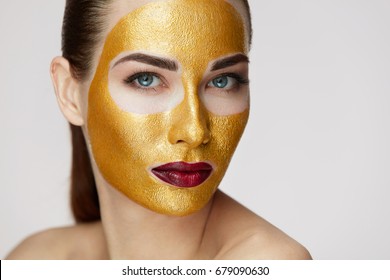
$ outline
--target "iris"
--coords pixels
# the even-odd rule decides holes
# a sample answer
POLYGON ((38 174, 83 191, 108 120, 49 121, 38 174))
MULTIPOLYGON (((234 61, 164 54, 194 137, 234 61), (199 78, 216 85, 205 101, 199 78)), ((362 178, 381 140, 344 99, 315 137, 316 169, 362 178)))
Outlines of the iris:
POLYGON ((215 87, 220 88, 225 88, 228 84, 229 81, 227 76, 222 76, 218 77, 212 80, 212 83, 215 87))
POLYGON ((146 74, 143 74, 138 77, 137 76, 137 81, 141 86, 148 87, 152 85, 154 81, 155 77, 155 76, 150 74, 144 73, 146 74))

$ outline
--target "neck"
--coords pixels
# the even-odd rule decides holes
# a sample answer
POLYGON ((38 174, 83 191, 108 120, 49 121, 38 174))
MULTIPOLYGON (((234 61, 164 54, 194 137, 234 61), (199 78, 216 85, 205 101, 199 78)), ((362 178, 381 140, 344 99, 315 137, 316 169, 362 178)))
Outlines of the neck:
POLYGON ((153 212, 135 203, 113 188, 105 183, 98 184, 99 198, 101 207, 102 223, 106 237, 109 256, 112 259, 201 259, 210 258, 210 244, 206 244, 208 219, 212 208, 212 200, 201 210, 194 214, 183 217, 168 216, 153 212))

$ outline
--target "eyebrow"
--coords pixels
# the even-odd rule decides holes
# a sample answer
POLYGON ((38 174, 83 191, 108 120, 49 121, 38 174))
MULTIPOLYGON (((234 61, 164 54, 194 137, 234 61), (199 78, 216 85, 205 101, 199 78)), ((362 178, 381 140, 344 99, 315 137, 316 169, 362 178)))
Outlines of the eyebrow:
POLYGON ((135 61, 165 69, 169 70, 170 71, 176 71, 178 70, 178 66, 176 62, 175 61, 150 55, 148 55, 140 53, 135 53, 126 56, 117 61, 113 66, 113 68, 119 64, 129 61, 135 61))
POLYGON ((249 63, 249 57, 243 54, 237 54, 232 56, 224 58, 213 63, 212 68, 211 66, 211 71, 214 71, 229 67, 237 64, 241 62, 244 62, 249 63))

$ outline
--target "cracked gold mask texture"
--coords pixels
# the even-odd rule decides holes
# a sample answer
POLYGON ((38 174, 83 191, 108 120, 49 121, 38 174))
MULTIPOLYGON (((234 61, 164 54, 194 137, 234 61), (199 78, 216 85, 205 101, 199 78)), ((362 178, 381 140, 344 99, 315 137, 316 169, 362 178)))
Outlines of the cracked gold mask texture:
POLYGON ((120 20, 107 36, 99 63, 89 91, 88 118, 87 127, 93 156, 102 175, 109 184, 140 205, 159 213, 180 216, 191 214, 205 206, 212 197, 224 175, 247 122, 249 111, 249 105, 241 112, 229 115, 217 115, 210 112, 202 103, 198 94, 199 85, 210 62, 220 57, 236 53, 247 54, 247 47, 244 24, 239 13, 229 4, 222 0, 174 0, 170 1, 152 2, 135 10, 120 20), (179 64, 184 97, 180 103, 168 111, 150 114, 142 114, 126 111, 120 108, 111 97, 109 90, 109 73, 112 61, 121 53, 133 51, 150 53, 175 59, 179 64), (209 178, 198 186, 190 188, 181 188, 169 185, 154 178, 149 171, 151 166, 177 161, 194 162, 211 162, 214 168, 209 178))

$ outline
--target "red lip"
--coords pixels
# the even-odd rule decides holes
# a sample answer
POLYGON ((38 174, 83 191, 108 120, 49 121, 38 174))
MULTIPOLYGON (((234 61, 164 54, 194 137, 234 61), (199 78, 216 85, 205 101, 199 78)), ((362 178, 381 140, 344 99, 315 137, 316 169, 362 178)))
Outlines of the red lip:
POLYGON ((210 164, 203 162, 194 163, 178 162, 174 162, 166 164, 153 168, 151 171, 156 177, 165 182, 178 187, 183 187, 188 188, 197 186, 203 183, 210 175, 213 169, 213 168, 210 164))

